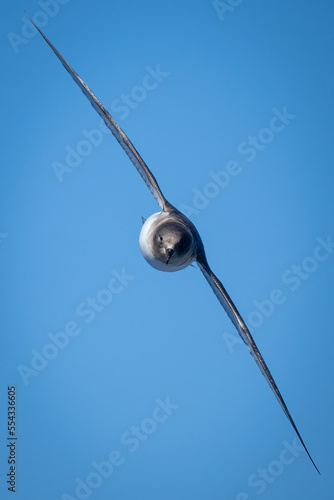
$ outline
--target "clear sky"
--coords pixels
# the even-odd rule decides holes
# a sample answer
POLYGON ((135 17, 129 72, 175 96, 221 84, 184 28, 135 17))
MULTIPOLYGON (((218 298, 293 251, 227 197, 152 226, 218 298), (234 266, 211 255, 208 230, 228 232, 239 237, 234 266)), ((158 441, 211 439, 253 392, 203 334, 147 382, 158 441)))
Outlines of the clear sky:
POLYGON ((289 0, 163 1, 29 1, 4 3, 0 22, 2 54, 2 150, 0 193, 1 337, 0 498, 13 498, 6 485, 11 441, 7 439, 7 387, 15 386, 16 400, 15 483, 17 500, 156 500, 265 500, 330 498, 333 491, 334 442, 333 373, 334 182, 333 165, 334 5, 331 1, 289 0), (191 267, 177 273, 162 273, 151 268, 141 256, 138 241, 142 220, 160 209, 125 154, 49 48, 24 17, 24 7, 117 120, 155 174, 165 196, 192 219, 203 238, 210 266, 223 282, 249 326, 322 476, 317 474, 270 389, 199 270, 191 267))

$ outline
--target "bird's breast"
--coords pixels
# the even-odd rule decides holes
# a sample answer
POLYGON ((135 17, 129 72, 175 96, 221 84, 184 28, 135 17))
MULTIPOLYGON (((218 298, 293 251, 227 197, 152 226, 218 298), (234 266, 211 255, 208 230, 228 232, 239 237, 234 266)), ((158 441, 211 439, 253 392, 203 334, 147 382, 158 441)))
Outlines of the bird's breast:
POLYGON ((180 254, 175 253, 170 262, 166 265, 166 259, 159 256, 157 245, 157 233, 162 225, 168 225, 172 233, 174 227, 176 232, 179 230, 176 218, 166 212, 160 212, 152 215, 145 221, 142 227, 139 238, 139 243, 142 254, 147 262, 154 268, 161 271, 170 272, 174 272, 185 268, 194 261, 194 253, 191 248, 186 248, 184 252, 180 254))

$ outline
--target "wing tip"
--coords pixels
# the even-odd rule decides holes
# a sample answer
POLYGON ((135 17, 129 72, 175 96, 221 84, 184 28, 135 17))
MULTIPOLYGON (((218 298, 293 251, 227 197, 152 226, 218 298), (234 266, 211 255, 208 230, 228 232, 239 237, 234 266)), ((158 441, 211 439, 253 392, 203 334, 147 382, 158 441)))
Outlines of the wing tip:
POLYGON ((24 11, 29 20, 35 25, 35 24, 31 17, 25 9, 24 11))
POLYGON ((313 465, 320 476, 321 476, 321 472, 320 471, 316 465, 307 449, 305 448, 308 455, 313 465))

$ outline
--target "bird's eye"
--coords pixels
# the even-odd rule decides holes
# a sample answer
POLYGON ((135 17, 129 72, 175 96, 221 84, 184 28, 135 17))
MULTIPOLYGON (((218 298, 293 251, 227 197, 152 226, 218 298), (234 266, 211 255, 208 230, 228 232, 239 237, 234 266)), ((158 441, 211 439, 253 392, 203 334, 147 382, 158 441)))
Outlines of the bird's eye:
POLYGON ((163 237, 161 235, 159 238, 160 241, 163 241, 163 237))

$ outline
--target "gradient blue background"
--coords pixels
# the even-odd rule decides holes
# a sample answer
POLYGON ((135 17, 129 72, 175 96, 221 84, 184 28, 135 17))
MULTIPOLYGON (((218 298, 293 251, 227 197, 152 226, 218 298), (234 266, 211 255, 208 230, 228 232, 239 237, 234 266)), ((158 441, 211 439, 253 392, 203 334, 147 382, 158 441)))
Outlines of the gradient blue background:
POLYGON ((4 3, 1 16, 2 76, 2 159, 0 191, 1 333, 0 496, 11 499, 5 484, 7 470, 6 431, 7 385, 17 385, 17 500, 56 500, 66 493, 75 498, 75 478, 85 479, 94 470, 91 463, 105 461, 112 450, 120 449, 126 461, 88 497, 95 500, 173 499, 226 500, 301 498, 330 498, 333 494, 333 281, 334 257, 332 253, 294 292, 281 276, 313 254, 318 238, 334 237, 333 218, 333 95, 334 5, 329 1, 241 1, 221 20, 210 1, 69 1, 42 29, 106 106, 142 83, 148 65, 170 74, 120 123, 155 174, 167 198, 177 206, 193 204, 194 188, 202 192, 211 180, 209 173, 224 170, 229 159, 238 161, 243 171, 192 217, 205 243, 208 259, 245 318, 255 309, 253 302, 267 300, 274 289, 281 289, 286 299, 254 332, 255 339, 323 476, 319 477, 304 451, 267 485, 262 495, 248 483, 249 477, 279 458, 285 440, 292 445, 296 435, 244 345, 236 344, 232 354, 222 336, 236 332, 200 272, 193 268, 170 274, 157 272, 143 260, 137 243, 142 219, 159 210, 157 204, 115 139, 108 135, 60 184, 52 168, 53 161, 64 162, 66 145, 74 148, 83 139, 82 130, 96 128, 101 121, 40 36, 33 36, 15 52, 7 36, 10 31, 21 35, 25 7, 31 16, 42 10, 36 1, 4 3), (49 341, 48 334, 62 331, 68 321, 76 321, 82 332, 25 386, 16 366, 30 366, 32 348, 40 352, 49 341), (76 312, 77 305, 104 289, 113 271, 123 270, 135 277, 89 325, 76 312), (152 415, 157 399, 167 398, 178 407, 133 454, 119 441, 122 434, 152 415), (250 162, 237 150, 240 143, 269 125, 273 108, 284 109, 297 116, 250 162))

